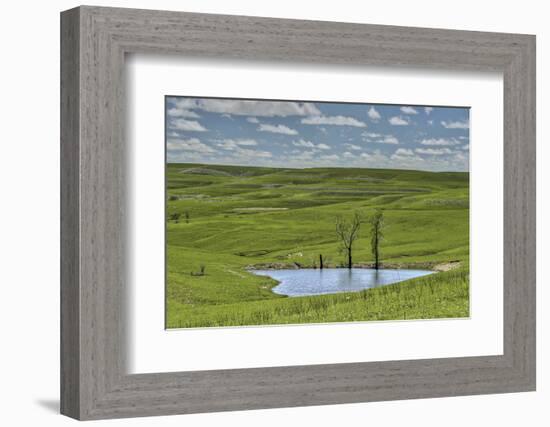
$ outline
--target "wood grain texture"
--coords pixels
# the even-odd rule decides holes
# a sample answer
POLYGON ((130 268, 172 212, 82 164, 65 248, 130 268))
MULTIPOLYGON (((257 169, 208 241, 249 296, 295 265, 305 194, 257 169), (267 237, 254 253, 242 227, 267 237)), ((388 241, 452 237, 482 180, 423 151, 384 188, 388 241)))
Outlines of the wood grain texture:
POLYGON ((80 323, 79 254, 79 145, 79 98, 80 94, 79 79, 79 10, 67 11, 61 22, 61 77, 62 99, 60 115, 62 125, 60 131, 61 140, 60 155, 60 162, 62 166, 61 181, 61 243, 61 296, 60 300, 61 314, 61 371, 60 383, 61 389, 61 412, 73 417, 78 417, 80 413, 80 347, 79 343, 80 335, 79 327, 80 323))
POLYGON ((90 7, 85 6, 62 13, 62 270, 62 372, 61 385, 62 413, 79 420, 298 406, 535 390, 535 36, 248 17, 90 7), (504 72, 504 131, 505 183, 504 208, 504 354, 497 356, 244 369, 129 375, 126 370, 125 296, 128 277, 126 255, 128 236, 125 222, 126 200, 124 55, 128 53, 173 54, 196 57, 330 64, 342 66, 382 65, 457 70, 483 70, 504 72))

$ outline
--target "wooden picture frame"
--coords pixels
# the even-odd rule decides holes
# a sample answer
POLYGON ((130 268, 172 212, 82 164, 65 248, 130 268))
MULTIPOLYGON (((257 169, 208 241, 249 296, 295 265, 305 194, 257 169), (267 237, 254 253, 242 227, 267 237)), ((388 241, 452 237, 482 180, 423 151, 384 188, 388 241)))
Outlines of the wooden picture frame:
POLYGON ((508 34, 232 16, 82 6, 61 13, 61 413, 80 420, 268 408, 525 391, 535 390, 535 36, 508 34), (504 320, 503 355, 436 359, 145 374, 126 374, 125 278, 126 274, 125 220, 124 59, 126 53, 155 53, 197 56, 355 65, 411 66, 455 70, 486 70, 504 73, 504 320))

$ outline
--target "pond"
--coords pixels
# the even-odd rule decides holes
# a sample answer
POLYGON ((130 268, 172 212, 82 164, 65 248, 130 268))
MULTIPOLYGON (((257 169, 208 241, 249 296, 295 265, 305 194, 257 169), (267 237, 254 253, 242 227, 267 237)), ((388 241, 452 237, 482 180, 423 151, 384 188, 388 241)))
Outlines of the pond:
POLYGON ((345 292, 352 292, 391 284, 409 279, 429 275, 435 271, 423 270, 395 269, 376 269, 354 268, 350 269, 344 268, 327 268, 325 269, 292 269, 270 270, 250 270, 252 274, 271 277, 280 283, 271 290, 276 294, 291 296, 307 296, 345 292))

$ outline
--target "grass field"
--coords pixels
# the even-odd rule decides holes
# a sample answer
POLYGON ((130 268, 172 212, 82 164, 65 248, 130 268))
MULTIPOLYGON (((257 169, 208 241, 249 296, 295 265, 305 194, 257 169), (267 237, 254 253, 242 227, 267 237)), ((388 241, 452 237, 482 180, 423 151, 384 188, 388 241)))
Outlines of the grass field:
MULTIPOLYGON (((469 312, 469 173, 440 173, 400 170, 336 168, 294 169, 168 163, 167 168, 167 328, 405 319, 467 317, 469 312), (339 214, 348 219, 356 211, 368 218, 378 208, 384 212, 384 239, 381 245, 382 265, 387 267, 436 269, 443 265, 458 267, 451 270, 366 291, 305 297, 284 297, 270 291, 277 283, 272 279, 251 274, 246 269, 250 266, 281 268, 285 266, 317 267, 319 254, 323 255, 327 267, 340 267, 346 262, 335 233, 335 219, 339 214)), ((368 227, 363 227, 354 246, 354 266, 367 266, 372 262, 368 227)))

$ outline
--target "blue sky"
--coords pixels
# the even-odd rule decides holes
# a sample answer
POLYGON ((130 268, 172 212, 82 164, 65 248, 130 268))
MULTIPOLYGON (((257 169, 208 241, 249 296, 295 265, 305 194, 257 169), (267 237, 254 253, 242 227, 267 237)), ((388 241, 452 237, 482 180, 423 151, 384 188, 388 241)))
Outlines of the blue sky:
POLYGON ((469 109, 448 107, 279 101, 210 98, 166 97, 166 138, 168 162, 219 164, 302 168, 313 167, 354 167, 410 169, 437 171, 469 171, 469 109))

